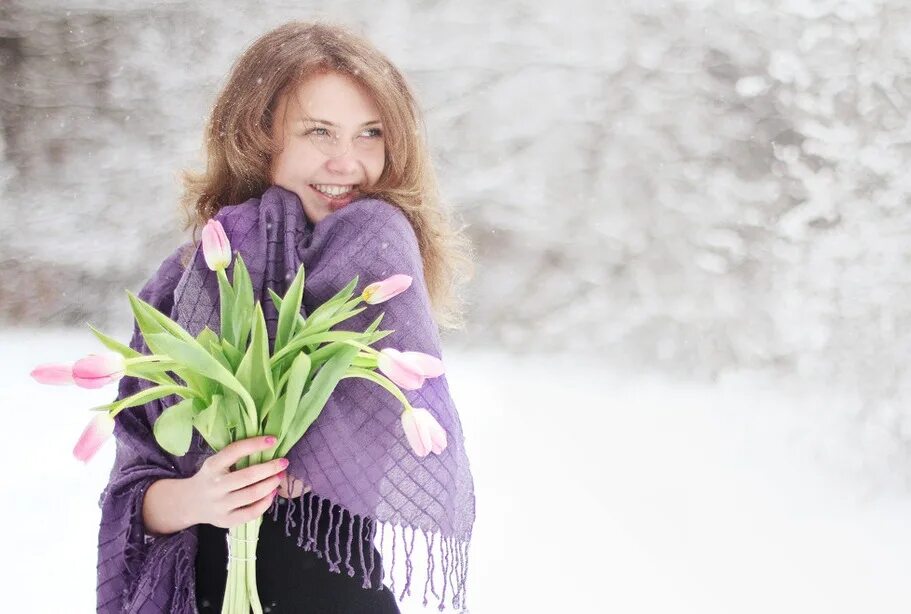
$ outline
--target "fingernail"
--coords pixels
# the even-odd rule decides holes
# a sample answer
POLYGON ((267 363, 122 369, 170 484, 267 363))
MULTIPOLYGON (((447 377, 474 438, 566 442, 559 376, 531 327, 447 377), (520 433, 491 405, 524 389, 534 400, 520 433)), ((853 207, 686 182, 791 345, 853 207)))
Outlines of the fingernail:
POLYGON ((283 458, 279 460, 279 466, 283 469, 287 468, 289 466, 290 462, 287 458, 283 458))
POLYGON ((285 477, 287 472, 283 471, 279 473, 275 476, 281 479, 285 477))
POLYGON ((265 442, 269 445, 274 445, 278 439, 274 436, 268 436, 265 438, 265 442))

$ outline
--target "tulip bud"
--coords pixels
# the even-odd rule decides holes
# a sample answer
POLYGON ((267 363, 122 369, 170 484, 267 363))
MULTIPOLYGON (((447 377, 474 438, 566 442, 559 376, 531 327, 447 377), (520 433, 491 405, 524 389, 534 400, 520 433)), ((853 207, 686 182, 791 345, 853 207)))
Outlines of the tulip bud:
POLYGON ((403 292, 410 287, 413 280, 411 276, 400 274, 396 274, 384 280, 371 284, 364 288, 362 295, 362 299, 367 303, 372 305, 382 303, 403 292))
POLYGON ((85 388, 93 389, 102 387, 110 383, 120 380, 124 376, 126 365, 123 356, 116 353, 107 353, 99 355, 93 354, 81 359, 74 364, 72 369, 73 379, 76 385, 85 388))
POLYGON ((232 255, 230 243, 221 223, 214 219, 210 219, 202 230, 201 236, 204 258, 209 269, 215 271, 226 268, 230 264, 232 255))
POLYGON ((440 455, 447 446, 447 433, 426 408, 412 408, 405 410, 402 414, 401 419, 406 438, 410 446, 417 456, 424 457, 431 452, 440 455))
POLYGON ((107 411, 100 413, 91 420, 84 430, 73 450, 73 455, 79 460, 83 462, 88 462, 94 455, 101 446, 113 432, 115 421, 107 411))

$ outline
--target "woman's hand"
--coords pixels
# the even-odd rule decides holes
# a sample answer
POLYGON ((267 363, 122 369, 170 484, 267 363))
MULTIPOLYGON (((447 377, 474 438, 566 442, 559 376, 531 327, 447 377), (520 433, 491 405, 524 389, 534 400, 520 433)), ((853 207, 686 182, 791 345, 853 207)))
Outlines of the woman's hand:
POLYGON ((290 461, 282 458, 236 470, 230 468, 242 458, 273 447, 275 443, 267 443, 267 436, 258 436, 231 443, 217 453, 207 458, 194 476, 186 480, 186 498, 184 504, 188 514, 198 523, 204 522, 222 528, 231 528, 255 519, 265 513, 279 491, 280 482, 287 481, 285 471, 290 461))

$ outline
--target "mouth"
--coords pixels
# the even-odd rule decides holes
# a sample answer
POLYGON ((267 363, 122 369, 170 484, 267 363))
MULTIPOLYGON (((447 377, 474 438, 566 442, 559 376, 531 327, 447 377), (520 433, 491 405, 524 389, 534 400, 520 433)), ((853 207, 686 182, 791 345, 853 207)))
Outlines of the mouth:
POLYGON ((308 187, 332 209, 335 210, 342 208, 354 200, 358 194, 358 185, 354 184, 341 185, 335 184, 309 184, 308 187))

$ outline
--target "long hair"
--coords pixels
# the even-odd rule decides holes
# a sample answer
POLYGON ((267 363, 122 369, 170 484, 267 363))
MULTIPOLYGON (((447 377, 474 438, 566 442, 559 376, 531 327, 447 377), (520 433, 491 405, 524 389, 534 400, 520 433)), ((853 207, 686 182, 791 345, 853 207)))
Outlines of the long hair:
MULTIPOLYGON (((395 65, 367 40, 343 26, 328 23, 295 21, 285 24, 261 36, 238 57, 212 109, 205 131, 204 149, 205 171, 184 170, 179 174, 184 190, 180 203, 185 215, 184 231, 191 227, 194 245, 198 244, 197 233, 222 207, 237 204, 261 195, 271 185, 270 172, 272 157, 280 152, 281 145, 272 136, 272 118, 281 99, 294 92, 309 76, 328 71, 343 74, 365 88, 377 106, 384 126, 385 168, 374 185, 361 189, 366 196, 381 198, 400 208, 409 220, 417 236, 435 321, 442 328, 464 328, 464 300, 458 288, 470 279, 474 271, 472 246, 462 228, 454 228, 449 208, 441 201, 437 180, 424 137, 425 128, 421 111, 411 88, 395 65)), ((192 252, 184 255, 184 265, 192 252)))

